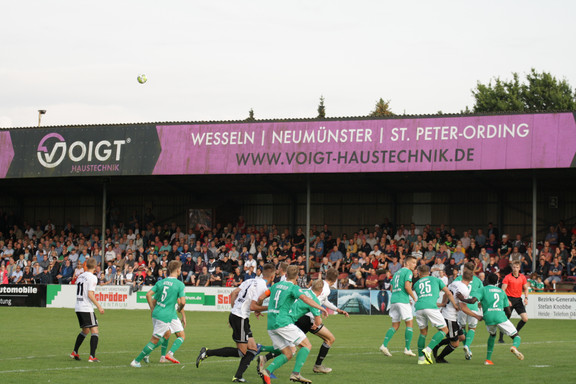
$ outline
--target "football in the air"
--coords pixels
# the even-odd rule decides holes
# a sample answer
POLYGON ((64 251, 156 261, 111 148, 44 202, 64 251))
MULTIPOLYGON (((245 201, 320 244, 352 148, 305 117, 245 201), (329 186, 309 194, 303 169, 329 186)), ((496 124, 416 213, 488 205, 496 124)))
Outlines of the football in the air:
POLYGON ((138 76, 137 79, 140 84, 142 84, 146 83, 147 79, 146 75, 144 74, 142 74, 138 76))

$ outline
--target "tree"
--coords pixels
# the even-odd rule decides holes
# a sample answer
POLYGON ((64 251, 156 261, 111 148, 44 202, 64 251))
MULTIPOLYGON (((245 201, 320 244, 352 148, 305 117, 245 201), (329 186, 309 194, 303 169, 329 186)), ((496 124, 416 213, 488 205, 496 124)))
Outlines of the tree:
POLYGON ((518 73, 513 73, 512 80, 502 80, 496 77, 493 84, 492 80, 486 85, 478 82, 476 88, 471 91, 476 101, 472 111, 479 113, 490 112, 526 112, 572 110, 576 110, 576 92, 566 80, 559 80, 547 72, 537 73, 533 67, 530 73, 526 75, 526 81, 521 83, 518 73))
POLYGON ((320 100, 317 111, 318 111, 318 115, 317 118, 325 118, 326 116, 325 111, 324 98, 321 94, 320 100))
POLYGON ((390 107, 390 100, 388 100, 384 101, 381 97, 376 103, 375 108, 369 115, 369 116, 374 117, 383 117, 392 116, 394 115, 391 110, 390 107))
POLYGON ((244 121, 251 122, 255 121, 254 114, 254 113, 253 109, 250 109, 249 112, 249 117, 245 119, 246 120, 244 121))

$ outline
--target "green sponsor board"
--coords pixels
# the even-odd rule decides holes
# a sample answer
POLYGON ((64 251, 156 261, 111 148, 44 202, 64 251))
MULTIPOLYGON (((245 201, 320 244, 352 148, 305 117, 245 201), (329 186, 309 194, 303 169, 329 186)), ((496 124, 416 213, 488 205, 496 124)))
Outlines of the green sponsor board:
MULTIPOLYGON (((215 306, 216 300, 214 295, 207 295, 203 292, 186 292, 186 304, 209 306, 215 306)), ((145 304, 147 303, 146 296, 147 292, 143 292, 139 291, 141 292, 137 292, 137 303, 141 303, 145 304)))

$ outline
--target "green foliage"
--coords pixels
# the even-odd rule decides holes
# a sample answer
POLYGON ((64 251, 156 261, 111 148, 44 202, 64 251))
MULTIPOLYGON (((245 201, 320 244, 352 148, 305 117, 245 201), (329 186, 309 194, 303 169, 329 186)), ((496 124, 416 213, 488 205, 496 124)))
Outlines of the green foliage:
POLYGON ((246 120, 244 121, 251 122, 255 121, 254 114, 254 113, 253 109, 250 109, 249 112, 249 117, 245 119, 246 120))
POLYGON ((374 117, 383 117, 392 116, 395 114, 391 111, 390 106, 390 100, 388 100, 384 101, 381 97, 376 103, 375 108, 369 115, 369 116, 374 117))
POLYGON ((326 114, 324 102, 324 97, 322 96, 321 95, 320 100, 317 110, 318 114, 317 118, 325 118, 326 116, 326 114))
POLYGON ((518 74, 514 72, 511 80, 503 80, 496 78, 487 84, 477 83, 477 87, 471 91, 476 101, 472 111, 479 113, 504 112, 526 112, 576 110, 576 92, 566 80, 559 80, 547 72, 538 73, 533 69, 526 76, 525 82, 521 82, 518 74))

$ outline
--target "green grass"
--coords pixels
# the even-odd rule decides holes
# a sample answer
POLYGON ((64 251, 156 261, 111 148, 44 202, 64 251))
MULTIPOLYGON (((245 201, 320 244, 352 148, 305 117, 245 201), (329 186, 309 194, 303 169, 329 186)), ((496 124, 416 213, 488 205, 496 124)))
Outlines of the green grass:
MULTIPOLYGON (((109 310, 103 315, 98 315, 100 324, 99 364, 88 364, 87 359, 90 344, 86 340, 80 351, 83 361, 74 361, 69 358, 78 330, 76 316, 71 309, 15 308, 0 307, 0 383, 109 383, 216 383, 231 382, 239 359, 209 358, 197 369, 194 363, 201 346, 213 347, 234 346, 227 323, 227 313, 188 312, 187 339, 176 355, 183 364, 179 365, 158 364, 159 350, 152 352, 152 363, 139 369, 129 368, 129 363, 149 340, 152 331, 149 311, 127 310, 109 310)), ((519 361, 509 352, 510 338, 505 345, 497 344, 493 357, 496 366, 484 367, 487 333, 482 323, 471 350, 474 354, 472 361, 465 361, 461 347, 448 357, 449 365, 418 366, 415 359, 402 355, 404 327, 400 328, 389 346, 395 356, 386 358, 377 350, 391 321, 388 316, 355 316, 348 319, 341 316, 332 316, 324 322, 338 338, 324 363, 335 370, 329 375, 318 375, 311 372, 320 343, 320 338, 310 336, 314 348, 302 372, 315 383, 424 383, 444 382, 455 383, 463 381, 499 383, 504 382, 527 383, 575 382, 574 357, 576 353, 576 321, 531 320, 522 331, 522 344, 520 349, 526 356, 525 361, 519 361)), ((265 344, 270 343, 265 327, 265 319, 251 320, 256 340, 265 344)), ((276 373, 279 378, 275 383, 286 383, 294 361, 290 361, 276 373)), ((251 383, 261 383, 252 363, 244 377, 251 383)), ((416 330, 411 347, 416 350, 417 334, 416 330)))

